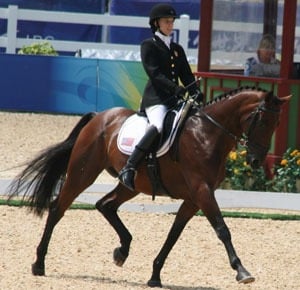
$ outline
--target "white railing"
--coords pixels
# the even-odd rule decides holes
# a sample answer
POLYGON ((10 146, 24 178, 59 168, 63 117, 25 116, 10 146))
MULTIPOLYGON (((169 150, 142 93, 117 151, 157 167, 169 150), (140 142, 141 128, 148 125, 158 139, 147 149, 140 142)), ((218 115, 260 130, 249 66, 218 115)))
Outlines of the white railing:
MULTIPOLYGON (((107 26, 113 26, 130 27, 149 28, 148 19, 147 17, 128 16, 122 16, 103 14, 91 14, 49 11, 38 10, 20 9, 14 5, 9 5, 8 8, 0 8, 0 18, 7 19, 7 34, 0 36, 0 47, 4 47, 6 49, 6 53, 16 53, 17 49, 25 45, 30 45, 33 41, 33 39, 27 38, 17 38, 17 24, 19 20, 30 21, 53 22, 76 24, 97 25, 102 26, 102 37, 101 42, 87 42, 56 40, 49 40, 56 50, 73 52, 79 49, 95 49, 112 50, 139 51, 139 45, 128 45, 107 43, 107 26)), ((175 23, 174 28, 179 30, 178 41, 184 48, 187 52, 188 55, 197 56, 197 49, 188 49, 189 30, 199 31, 199 20, 190 20, 189 15, 181 15, 179 19, 175 23)))
MULTIPOLYGON (((110 51, 130 52, 139 56, 139 45, 132 45, 108 43, 108 27, 114 26, 123 27, 149 28, 148 17, 126 16, 103 14, 93 14, 38 10, 20 9, 15 5, 9 5, 8 8, 0 8, 0 19, 7 19, 7 33, 0 36, 0 46, 5 48, 6 53, 16 53, 17 49, 25 45, 29 45, 38 39, 17 37, 17 27, 18 21, 33 21, 63 23, 76 24, 96 25, 102 27, 101 41, 97 42, 85 42, 47 39, 54 47, 58 51, 76 52, 78 49, 110 51)), ((214 21, 214 33, 216 30, 220 34, 212 40, 212 49, 211 64, 239 65, 243 64, 245 59, 254 55, 256 50, 245 52, 243 47, 247 45, 246 40, 248 33, 254 33, 261 34, 263 27, 263 23, 251 23, 220 21, 214 21), (226 41, 230 41, 233 47, 232 51, 225 51, 224 48, 226 41), (229 34, 233 32, 236 39, 227 39, 229 34)), ((179 32, 175 34, 175 41, 180 43, 185 50, 191 63, 197 63, 198 53, 198 49, 188 47, 189 39, 189 31, 199 31, 199 20, 191 20, 188 15, 182 15, 176 20, 174 28, 179 32)), ((296 52, 294 56, 298 62, 300 58, 300 27, 296 27, 296 37, 295 46, 296 52)), ((277 30, 277 36, 282 36, 282 27, 278 25, 277 30)), ((196 46, 198 42, 198 37, 190 41, 196 46)))

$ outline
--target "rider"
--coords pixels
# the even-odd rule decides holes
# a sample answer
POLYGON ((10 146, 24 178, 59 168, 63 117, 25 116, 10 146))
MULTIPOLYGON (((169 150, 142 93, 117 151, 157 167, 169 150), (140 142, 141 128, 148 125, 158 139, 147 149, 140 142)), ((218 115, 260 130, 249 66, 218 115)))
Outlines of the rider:
POLYGON ((180 98, 184 96, 187 90, 183 86, 179 85, 179 79, 185 87, 191 84, 188 89, 189 93, 193 95, 197 94, 199 102, 203 101, 203 96, 194 82, 195 78, 192 72, 183 49, 179 44, 172 42, 171 36, 175 19, 177 16, 175 9, 169 4, 157 4, 151 9, 149 22, 153 35, 153 37, 143 41, 141 45, 141 58, 143 66, 149 78, 145 88, 141 104, 140 110, 146 113, 150 126, 141 140, 137 145, 128 160, 124 168, 120 171, 119 176, 120 181, 129 189, 134 190, 134 181, 136 169, 145 156, 149 151, 151 146, 158 137, 162 131, 164 118, 168 109, 174 106, 180 98))

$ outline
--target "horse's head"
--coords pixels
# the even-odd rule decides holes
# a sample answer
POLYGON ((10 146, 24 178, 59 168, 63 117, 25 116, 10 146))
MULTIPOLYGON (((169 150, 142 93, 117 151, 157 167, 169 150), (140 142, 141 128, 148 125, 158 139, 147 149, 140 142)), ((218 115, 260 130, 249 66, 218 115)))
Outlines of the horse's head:
POLYGON ((257 107, 251 114, 251 116, 248 121, 249 125, 247 131, 247 154, 246 159, 248 164, 253 168, 258 168, 263 162, 268 152, 270 145, 272 136, 276 128, 279 123, 280 113, 282 104, 289 100, 292 97, 290 96, 279 98, 275 96, 270 92, 266 92, 263 97, 260 103, 257 107))

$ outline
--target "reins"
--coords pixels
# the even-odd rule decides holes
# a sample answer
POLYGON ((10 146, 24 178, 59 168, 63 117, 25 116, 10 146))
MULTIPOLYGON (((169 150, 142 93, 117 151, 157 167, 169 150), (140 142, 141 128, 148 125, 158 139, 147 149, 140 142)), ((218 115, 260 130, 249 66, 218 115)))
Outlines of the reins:
POLYGON ((212 123, 220 129, 225 133, 235 140, 235 141, 239 143, 243 143, 247 141, 242 138, 240 138, 235 135, 228 130, 219 123, 209 115, 206 112, 202 111, 200 112, 212 123))
POLYGON ((275 110, 269 109, 265 107, 265 103, 263 100, 263 102, 259 104, 257 108, 251 113, 254 114, 254 115, 251 122, 246 134, 242 134, 241 138, 237 136, 231 132, 223 126, 213 118, 201 109, 202 116, 203 115, 213 124, 220 129, 227 135, 231 137, 236 142, 240 144, 241 146, 246 147, 248 146, 248 137, 250 133, 255 126, 258 119, 259 115, 260 112, 264 112, 278 114, 281 112, 279 110, 275 110))
POLYGON ((229 131, 229 130, 224 127, 218 122, 205 112, 202 109, 201 113, 212 123, 220 129, 226 134, 229 136, 242 146, 245 147, 246 147, 248 142, 248 138, 247 136, 241 137, 240 138, 235 135, 229 131))

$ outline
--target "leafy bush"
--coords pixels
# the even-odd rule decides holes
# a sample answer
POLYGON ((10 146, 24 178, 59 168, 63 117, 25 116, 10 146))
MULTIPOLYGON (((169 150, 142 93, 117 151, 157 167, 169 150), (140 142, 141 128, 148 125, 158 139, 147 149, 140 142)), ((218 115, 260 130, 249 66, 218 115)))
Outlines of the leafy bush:
POLYGON ((228 156, 226 163, 226 171, 225 180, 221 183, 221 188, 240 190, 266 191, 283 192, 291 192, 295 193, 300 192, 300 150, 289 148, 283 155, 280 163, 275 165, 273 169, 274 177, 272 180, 267 179, 263 168, 253 170, 246 162, 246 150, 241 150, 231 151, 228 156))
POLYGON ((246 163, 246 150, 237 150, 235 151, 231 151, 228 156, 226 163, 226 174, 225 180, 222 184, 222 186, 228 186, 232 189, 236 190, 240 190, 265 191, 266 187, 267 179, 263 168, 256 169, 252 169, 251 166, 246 163))
POLYGON ((281 162, 275 166, 274 171, 274 178, 269 184, 269 188, 271 191, 296 192, 300 192, 299 184, 297 187, 297 182, 300 182, 300 150, 288 148, 286 152, 283 155, 281 162))
POLYGON ((40 43, 32 43, 31 45, 27 46, 23 46, 18 52, 18 54, 35 55, 48 55, 57 56, 58 54, 51 44, 48 42, 42 42, 40 43))

